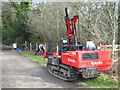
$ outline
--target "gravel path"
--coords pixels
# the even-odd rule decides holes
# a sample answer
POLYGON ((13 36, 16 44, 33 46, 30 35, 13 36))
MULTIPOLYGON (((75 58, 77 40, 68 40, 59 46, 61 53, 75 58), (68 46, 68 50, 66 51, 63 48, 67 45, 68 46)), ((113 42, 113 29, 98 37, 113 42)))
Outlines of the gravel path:
POLYGON ((53 76, 48 73, 46 67, 44 67, 34 62, 33 62, 26 57, 17 53, 17 52, 10 50, 3 50, 1 54, 2 54, 2 87, 5 88, 87 88, 86 86, 81 84, 77 82, 66 82, 57 78, 53 76))

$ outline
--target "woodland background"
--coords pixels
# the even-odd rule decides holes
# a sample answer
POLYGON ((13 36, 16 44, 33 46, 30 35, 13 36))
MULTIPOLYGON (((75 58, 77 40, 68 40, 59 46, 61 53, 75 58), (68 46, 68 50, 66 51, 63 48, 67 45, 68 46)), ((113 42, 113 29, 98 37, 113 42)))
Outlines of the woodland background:
POLYGON ((71 18, 76 15, 79 15, 79 19, 77 23, 76 22, 77 30, 77 36, 78 40, 83 40, 81 41, 85 42, 89 39, 91 39, 97 46, 100 42, 104 45, 114 45, 119 43, 118 40, 118 27, 120 15, 120 2, 96 2, 93 1, 89 2, 2 2, 2 16, 0 21, 1 21, 0 27, 2 30, 2 43, 8 45, 12 45, 13 43, 17 43, 20 48, 22 44, 26 42, 31 42, 34 49, 36 42, 41 43, 48 44, 50 40, 54 43, 59 43, 61 37, 62 38, 67 39, 65 32, 67 31, 66 26, 64 18, 65 16, 65 8, 68 8, 69 12, 69 17, 71 18))

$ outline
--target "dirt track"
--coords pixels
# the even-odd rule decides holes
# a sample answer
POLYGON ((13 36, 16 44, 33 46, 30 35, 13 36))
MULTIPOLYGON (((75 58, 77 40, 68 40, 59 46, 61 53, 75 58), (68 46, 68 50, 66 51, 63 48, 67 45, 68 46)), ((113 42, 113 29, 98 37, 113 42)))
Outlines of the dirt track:
POLYGON ((33 62, 24 56, 21 55, 14 51, 10 50, 3 50, 2 55, 2 87, 5 88, 88 88, 84 85, 80 84, 77 83, 79 82, 66 82, 55 77, 51 75, 47 72, 46 67, 44 67, 34 62, 33 62))

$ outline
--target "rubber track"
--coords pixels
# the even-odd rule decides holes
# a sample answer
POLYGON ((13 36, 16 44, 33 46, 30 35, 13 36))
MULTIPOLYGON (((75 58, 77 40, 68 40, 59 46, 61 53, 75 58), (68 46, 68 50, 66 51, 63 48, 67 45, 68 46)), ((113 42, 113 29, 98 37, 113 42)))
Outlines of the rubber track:
MULTIPOLYGON (((49 68, 48 66, 47 68, 49 73, 56 77, 61 79, 65 81, 74 81, 74 79, 72 80, 70 80, 70 76, 68 79, 61 77, 60 76, 53 73, 52 72, 49 68)), ((59 66, 63 66, 65 65, 61 65, 59 66)), ((67 66, 66 69, 68 69, 69 70, 67 66)), ((63 68, 65 68, 64 66, 63 68)))

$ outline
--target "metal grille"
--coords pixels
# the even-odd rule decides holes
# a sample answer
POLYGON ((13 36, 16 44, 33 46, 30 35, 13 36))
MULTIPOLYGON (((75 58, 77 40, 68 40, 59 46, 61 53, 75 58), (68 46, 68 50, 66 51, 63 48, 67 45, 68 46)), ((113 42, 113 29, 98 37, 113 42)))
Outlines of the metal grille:
POLYGON ((86 53, 82 54, 82 60, 91 60, 98 59, 98 53, 86 53))

